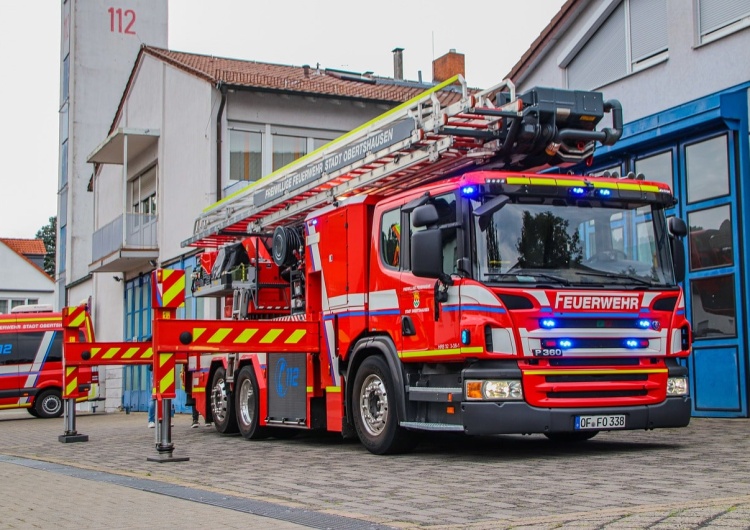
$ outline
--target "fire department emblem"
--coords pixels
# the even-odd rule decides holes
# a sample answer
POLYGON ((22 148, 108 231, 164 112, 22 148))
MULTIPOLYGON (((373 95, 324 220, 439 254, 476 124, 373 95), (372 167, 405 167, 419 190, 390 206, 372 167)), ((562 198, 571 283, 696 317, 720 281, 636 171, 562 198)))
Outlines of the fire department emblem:
POLYGON ((420 305, 420 294, 418 291, 414 291, 413 294, 413 306, 414 308, 418 308, 420 305))

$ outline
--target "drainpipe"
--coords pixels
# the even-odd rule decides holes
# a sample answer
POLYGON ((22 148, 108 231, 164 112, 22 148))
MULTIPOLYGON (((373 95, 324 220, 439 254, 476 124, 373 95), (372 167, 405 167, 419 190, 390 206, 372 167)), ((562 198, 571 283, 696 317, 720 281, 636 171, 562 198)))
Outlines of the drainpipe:
POLYGON ((221 185, 222 169, 222 152, 223 134, 222 119, 227 97, 227 87, 221 81, 217 87, 221 93, 221 102, 217 113, 216 126, 217 149, 216 156, 216 202, 222 199, 221 195, 222 189, 221 185))
MULTIPOLYGON (((217 87, 221 93, 221 100, 219 108, 217 112, 216 125, 216 140, 217 144, 216 161, 216 201, 221 200, 222 189, 221 185, 222 171, 222 151, 223 135, 222 118, 227 98, 227 86, 221 81, 217 87)), ((222 318, 223 308, 217 299, 215 303, 215 318, 218 320, 222 318)))

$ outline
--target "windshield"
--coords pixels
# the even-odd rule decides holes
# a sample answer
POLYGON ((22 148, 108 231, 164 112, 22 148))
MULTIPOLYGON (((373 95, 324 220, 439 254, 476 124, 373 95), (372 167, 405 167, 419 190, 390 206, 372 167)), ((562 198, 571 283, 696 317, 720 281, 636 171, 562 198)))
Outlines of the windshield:
MULTIPOLYGON (((584 286, 589 285, 602 285, 643 287, 675 285, 668 242, 664 212, 659 206, 641 203, 608 203, 601 201, 567 201, 556 199, 540 204, 523 204, 516 201, 510 201, 482 216, 474 216, 474 232, 476 239, 476 258, 480 280, 487 283, 536 283, 584 286)), ((474 211, 482 204, 477 201, 471 201, 474 211)))

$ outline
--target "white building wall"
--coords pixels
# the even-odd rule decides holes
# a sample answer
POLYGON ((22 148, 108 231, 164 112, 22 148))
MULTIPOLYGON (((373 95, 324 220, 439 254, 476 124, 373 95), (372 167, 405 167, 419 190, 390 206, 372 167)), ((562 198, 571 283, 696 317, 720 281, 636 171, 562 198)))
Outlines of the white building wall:
POLYGON ((164 262, 179 257, 192 249, 181 248, 180 243, 192 235, 194 222, 199 213, 215 200, 214 186, 216 170, 216 116, 219 107, 220 95, 208 82, 164 64, 164 105, 161 142, 158 201, 159 205, 159 239, 160 261, 164 262))
POLYGON ((58 226, 68 225, 66 241, 57 245, 58 251, 64 244, 66 249, 65 270, 58 274, 58 290, 73 284, 73 289, 67 293, 58 293, 59 306, 92 295, 93 287, 88 279, 88 267, 91 262, 93 223, 93 201, 86 189, 94 168, 86 162, 88 156, 107 134, 141 43, 166 47, 168 13, 167 0, 123 0, 113 5, 90 0, 67 0, 62 2, 61 83, 61 112, 68 103, 67 119, 61 118, 61 127, 67 125, 68 131, 61 132, 61 143, 68 137, 68 183, 61 186, 60 197, 67 200, 67 206, 58 205, 58 213, 67 212, 65 221, 58 219, 58 226), (69 63, 68 100, 63 100, 65 76, 62 65, 69 51, 69 63))
MULTIPOLYGON (((746 57, 750 44, 750 30, 744 29, 707 44, 698 44, 696 39, 698 23, 694 2, 683 0, 667 0, 668 57, 666 61, 632 74, 601 87, 570 87, 602 90, 606 99, 617 99, 622 103, 624 118, 626 123, 750 80, 750 61, 737 59, 746 57)), ((535 86, 549 86, 566 87, 565 72, 559 65, 568 50, 572 49, 583 32, 592 22, 592 16, 604 6, 620 0, 590 1, 566 33, 557 35, 556 43, 534 69, 526 73, 518 85, 521 90, 535 86)))
POLYGON ((0 263, 3 273, 0 279, 0 299, 19 299, 38 298, 40 304, 54 304, 54 281, 35 266, 20 256, 6 245, 0 241, 0 263))

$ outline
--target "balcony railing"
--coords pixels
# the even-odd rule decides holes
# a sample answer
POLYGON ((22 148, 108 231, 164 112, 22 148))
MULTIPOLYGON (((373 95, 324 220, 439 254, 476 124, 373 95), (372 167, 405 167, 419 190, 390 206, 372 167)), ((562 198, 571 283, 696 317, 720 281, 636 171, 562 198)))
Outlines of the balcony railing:
POLYGON ((119 250, 158 249, 157 236, 157 215, 146 214, 128 213, 117 218, 111 222, 94 232, 92 240, 92 260, 95 262, 119 250))

